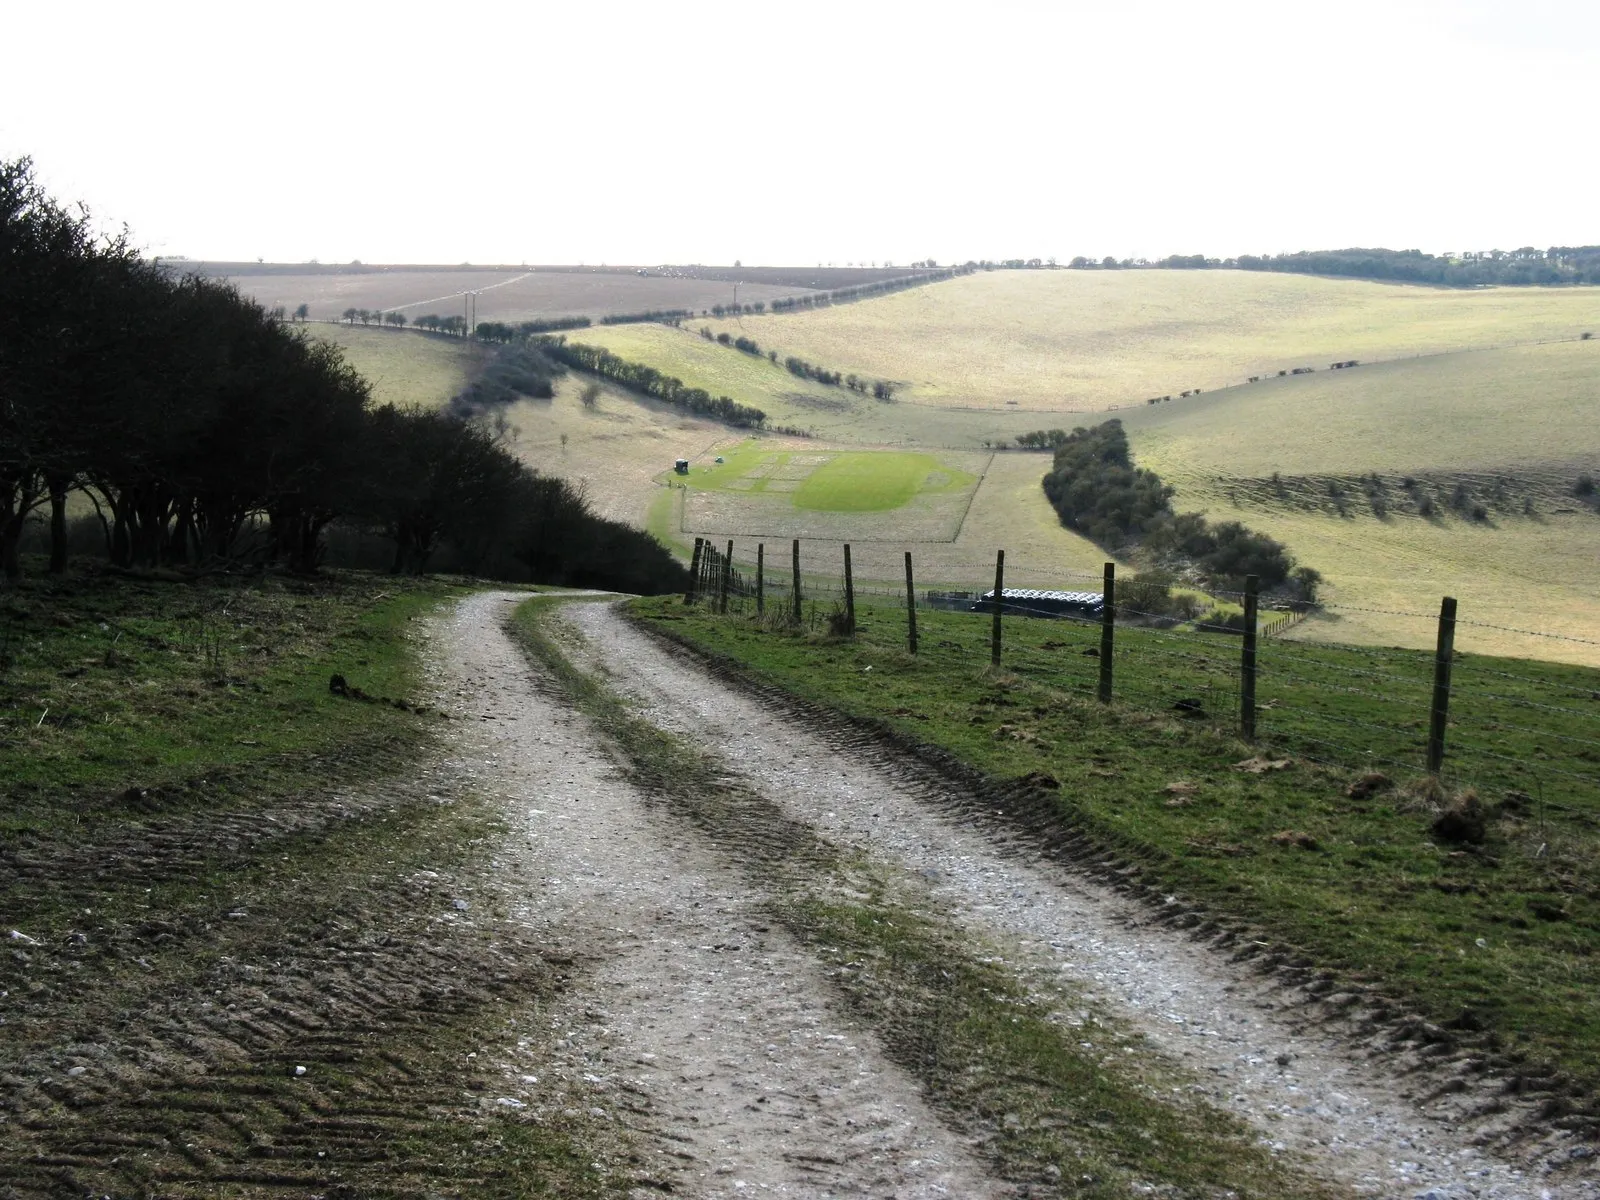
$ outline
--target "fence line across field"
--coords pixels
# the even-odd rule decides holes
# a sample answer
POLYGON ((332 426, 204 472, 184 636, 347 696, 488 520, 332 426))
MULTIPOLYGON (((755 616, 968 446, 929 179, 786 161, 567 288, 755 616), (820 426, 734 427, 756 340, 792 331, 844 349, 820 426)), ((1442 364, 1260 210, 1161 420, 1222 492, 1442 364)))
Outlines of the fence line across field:
MULTIPOLYGON (((1449 760, 1511 764, 1511 773, 1558 776, 1600 787, 1600 779, 1544 763, 1528 763, 1479 743, 1508 732, 1584 748, 1600 749, 1600 711, 1543 702, 1571 695, 1600 701, 1600 692, 1538 677, 1537 672, 1485 667, 1454 651, 1456 626, 1508 628, 1458 617, 1455 598, 1444 597, 1437 612, 1327 605, 1327 611, 1380 613, 1429 620, 1437 633, 1432 658, 1395 661, 1397 656, 1424 653, 1271 639, 1272 635, 1306 618, 1314 607, 1263 611, 1255 576, 1239 591, 1206 593, 1235 597, 1243 611, 1224 625, 1202 623, 1193 631, 1176 628, 1172 616, 1117 603, 1116 564, 1106 563, 1099 577, 1071 571, 1025 570, 1025 579, 1099 580, 1100 591, 1008 587, 1006 554, 997 551, 993 588, 917 588, 912 552, 904 551, 904 584, 856 581, 851 546, 845 543, 838 559, 791 538, 788 571, 757 542, 753 573, 735 564, 736 543, 697 537, 684 601, 724 614, 756 615, 849 638, 857 636, 863 604, 874 622, 893 610, 905 616, 904 650, 915 657, 923 650, 918 612, 965 611, 991 619, 958 640, 941 639, 936 651, 987 657, 991 669, 1007 665, 1007 618, 1049 618, 1079 632, 1070 646, 1097 660, 1092 668, 1074 668, 1067 658, 1039 660, 1036 645, 1011 652, 1012 672, 1109 703, 1116 699, 1162 703, 1171 698, 1170 682, 1151 681, 1149 667, 1188 679, 1190 688, 1234 709, 1233 726, 1245 741, 1255 741, 1264 723, 1272 736, 1318 762, 1337 750, 1344 766, 1380 764, 1404 768, 1401 745, 1420 752, 1416 766, 1437 777, 1449 760), (1451 711, 1464 701, 1519 709, 1522 720, 1575 718, 1583 728, 1564 730, 1502 720, 1494 713, 1451 711), (1388 724, 1327 708, 1343 698, 1398 710, 1388 724), (1118 653, 1140 655, 1131 678, 1118 679, 1118 653), (1316 679, 1316 672, 1330 672, 1377 686, 1365 687, 1316 679), (1118 629, 1136 630, 1134 647, 1118 647, 1118 629), (1496 691, 1477 690, 1476 675, 1501 681, 1496 691), (1507 682, 1532 690, 1536 698, 1507 694, 1507 682), (1353 666, 1330 660, 1352 655, 1373 665, 1353 666), (1419 745, 1410 742, 1410 729, 1426 729, 1419 745), (1239 637, 1234 651, 1218 635, 1239 637), (1457 670, 1473 682, 1463 688, 1457 670)), ((1588 641, 1567 635, 1511 630, 1561 641, 1588 641)))

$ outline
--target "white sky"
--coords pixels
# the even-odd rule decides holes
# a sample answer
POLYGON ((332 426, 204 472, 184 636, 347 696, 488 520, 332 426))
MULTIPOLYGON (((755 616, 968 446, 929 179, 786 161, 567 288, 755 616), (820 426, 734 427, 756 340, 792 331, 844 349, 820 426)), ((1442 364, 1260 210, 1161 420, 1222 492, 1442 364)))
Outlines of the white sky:
POLYGON ((1600 242, 1600 5, 1591 0, 1348 0, 881 3, 496 3, 121 2, 7 5, 0 91, 0 158, 29 154, 58 198, 86 201, 99 219, 126 225, 150 252, 205 258, 390 262, 793 263, 1263 252, 1366 244, 1443 250, 1600 242))

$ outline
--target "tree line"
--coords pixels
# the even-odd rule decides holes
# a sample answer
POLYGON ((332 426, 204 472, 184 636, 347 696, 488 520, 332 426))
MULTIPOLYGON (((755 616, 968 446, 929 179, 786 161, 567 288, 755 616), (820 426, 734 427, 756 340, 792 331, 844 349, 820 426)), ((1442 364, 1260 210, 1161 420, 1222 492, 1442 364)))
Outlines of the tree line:
POLYGON ((661 309, 659 310, 646 310, 629 313, 610 314, 601 317, 600 322, 603 326, 629 323, 661 323, 674 324, 685 318, 694 316, 692 310, 682 309, 661 309))
MULTIPOLYGON (((817 366, 795 356, 787 356, 783 361, 784 368, 795 376, 830 386, 843 386, 864 395, 870 392, 876 399, 887 402, 894 398, 895 385, 887 381, 877 381, 817 366)), ((702 326, 700 330, 701 337, 757 358, 765 357, 776 366, 779 356, 776 350, 763 350, 755 340, 745 335, 733 336, 726 332, 713 334, 709 327, 702 326)))
MULTIPOLYGON (((396 328, 405 328, 409 319, 402 313, 396 310, 372 310, 361 308, 349 307, 342 312, 341 319, 346 323, 352 325, 358 320, 364 325, 375 323, 396 328)), ((309 305, 302 304, 295 311, 295 319, 303 322, 309 311, 309 305)), ((430 318, 435 324, 441 319, 435 316, 430 318)), ((457 318, 464 325, 464 319, 457 318)), ((278 310, 274 310, 275 316, 278 310)))
POLYGON ((1112 419, 1092 428, 1080 427, 1061 437, 1061 431, 1040 431, 1045 443, 1056 446, 1052 468, 1041 483, 1063 524, 1110 551, 1135 552, 1155 566, 1193 569, 1212 585, 1238 589, 1247 575, 1256 575, 1263 589, 1283 589, 1299 600, 1314 601, 1320 574, 1308 567, 1298 566, 1282 544, 1235 521, 1211 525, 1201 513, 1176 513, 1170 503, 1175 491, 1150 470, 1135 466, 1121 421, 1112 419))
POLYGON ((267 311, 224 280, 178 275, 139 256, 126 237, 98 238, 85 214, 57 204, 36 182, 30 160, 0 161, 0 575, 12 583, 22 576, 21 539, 33 514, 48 509, 49 570, 67 569, 69 497, 87 497, 109 561, 124 568, 278 566, 309 573, 321 566, 334 525, 382 534, 393 542, 393 570, 419 572, 448 544, 456 562, 472 571, 646 590, 679 588, 684 572, 663 547, 642 532, 594 517, 578 489, 523 465, 493 427, 451 413, 372 405, 369 385, 333 347, 267 311))
POLYGON ((1513 251, 1488 250, 1441 255, 1427 254, 1415 249, 1398 251, 1380 248, 1354 248, 1324 251, 1304 251, 1277 255, 1212 258, 1202 255, 1173 255, 1159 260, 1073 257, 1067 265, 1069 269, 1230 269, 1378 279, 1459 287, 1487 286, 1543 286, 1600 284, 1600 246, 1554 247, 1543 249, 1526 246, 1513 251))
POLYGON ((602 376, 630 390, 647 395, 694 414, 708 417, 737 427, 760 428, 765 427, 767 415, 763 410, 736 402, 726 395, 713 397, 704 389, 687 386, 679 379, 647 365, 626 360, 606 349, 579 343, 568 343, 564 337, 558 335, 538 338, 536 342, 544 354, 562 364, 602 376))
POLYGON ((977 263, 969 263, 958 267, 952 267, 911 276, 856 285, 824 292, 817 292, 771 300, 767 306, 773 314, 810 309, 851 302, 950 279, 972 273, 979 268, 977 263))
POLYGON ((592 322, 588 316, 570 316, 524 321, 513 325, 501 322, 478 322, 473 334, 478 340, 507 344, 531 338, 541 334, 591 327, 592 322))

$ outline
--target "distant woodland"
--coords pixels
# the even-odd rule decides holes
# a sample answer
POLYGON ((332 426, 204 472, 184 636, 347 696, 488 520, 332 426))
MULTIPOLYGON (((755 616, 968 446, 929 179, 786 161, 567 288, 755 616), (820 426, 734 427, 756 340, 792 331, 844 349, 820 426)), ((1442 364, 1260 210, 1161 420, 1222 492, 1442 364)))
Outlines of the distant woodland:
POLYGON ((1067 265, 1069 269, 1088 270, 1146 269, 1233 269, 1387 280, 1458 287, 1523 285, 1530 286, 1600 284, 1600 246, 1554 247, 1542 250, 1530 246, 1511 251, 1489 250, 1436 255, 1410 250, 1355 248, 1261 256, 1247 255, 1227 259, 1176 255, 1158 260, 1074 257, 1067 265))

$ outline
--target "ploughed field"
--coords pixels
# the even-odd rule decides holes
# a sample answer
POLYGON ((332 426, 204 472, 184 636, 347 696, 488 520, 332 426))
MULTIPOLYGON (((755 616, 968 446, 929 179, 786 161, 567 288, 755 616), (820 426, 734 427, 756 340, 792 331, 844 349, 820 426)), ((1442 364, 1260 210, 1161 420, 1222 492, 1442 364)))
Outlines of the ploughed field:
POLYGON ((270 308, 281 305, 291 311, 305 302, 314 321, 337 321, 347 308, 402 312, 411 318, 429 313, 463 314, 464 293, 477 292, 477 320, 511 322, 578 315, 597 319, 608 315, 665 310, 708 311, 719 305, 766 303, 780 298, 904 277, 915 272, 904 269, 840 268, 720 268, 637 266, 489 266, 197 263, 175 265, 233 279, 244 292, 270 308))

